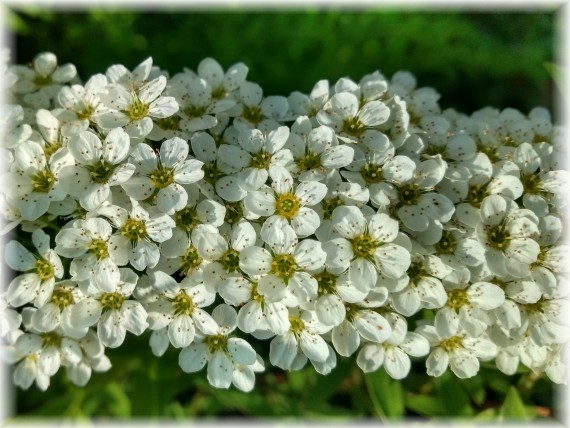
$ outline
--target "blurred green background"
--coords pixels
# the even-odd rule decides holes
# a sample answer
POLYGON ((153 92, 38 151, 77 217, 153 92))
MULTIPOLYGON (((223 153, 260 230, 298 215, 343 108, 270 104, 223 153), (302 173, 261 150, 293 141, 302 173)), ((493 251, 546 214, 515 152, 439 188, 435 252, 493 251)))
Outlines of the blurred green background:
MULTIPOLYGON (((72 11, 24 7, 7 11, 7 32, 13 43, 13 61, 25 64, 41 51, 53 51, 61 63, 74 62, 83 80, 117 62, 132 68, 150 55, 156 64, 173 74, 187 67, 195 70, 200 60, 211 55, 225 68, 242 60, 250 69, 248 80, 260 83, 266 95, 286 95, 295 90, 308 93, 317 81, 326 77, 332 83, 346 75, 357 81, 364 75, 378 69, 388 77, 398 70, 410 70, 417 78, 420 86, 433 86, 443 95, 439 103, 468 113, 486 106, 517 108, 526 113, 536 105, 554 109, 559 92, 550 71, 559 47, 556 36, 556 15, 552 12, 468 12, 455 9, 447 13, 356 9, 328 7, 287 10, 246 11, 242 9, 195 10, 119 11, 100 9, 72 11)), ((27 417, 101 418, 155 417, 176 419, 263 416, 313 419, 332 418, 336 421, 359 421, 363 418, 381 419, 462 417, 487 422, 499 419, 520 421, 559 417, 555 396, 557 390, 547 378, 522 369, 514 376, 505 376, 486 363, 477 377, 461 381, 449 373, 438 379, 427 377, 423 361, 414 362, 410 376, 402 381, 392 381, 381 368, 377 373, 363 375, 352 358, 339 358, 337 369, 327 376, 318 376, 310 366, 299 372, 287 373, 272 368, 257 377, 256 389, 248 395, 233 389, 222 391, 209 387, 204 371, 193 375, 184 374, 177 365, 178 352, 171 350, 162 358, 153 357, 148 346, 148 335, 139 338, 129 337, 122 347, 107 352, 114 366, 108 373, 94 374, 86 388, 73 387, 61 372, 52 379, 52 385, 46 394, 33 387, 28 391, 16 391, 16 413, 19 419, 27 417)), ((256 345, 261 355, 268 355, 267 342, 256 345)))
POLYGON ((307 93, 318 80, 326 78, 332 83, 346 75, 356 80, 378 69, 389 78, 397 70, 409 70, 415 74, 420 86, 432 86, 442 94, 441 105, 468 112, 490 105, 499 108, 514 107, 526 112, 539 104, 552 110, 557 89, 545 64, 552 63, 557 49, 555 33, 555 15, 551 12, 490 13, 393 11, 373 9, 332 8, 318 9, 245 11, 239 8, 210 11, 203 9, 175 11, 167 8, 146 12, 97 10, 72 12, 62 10, 28 9, 8 15, 9 30, 13 31, 16 60, 21 63, 29 61, 40 51, 53 51, 61 63, 72 62, 77 66, 80 76, 85 80, 94 73, 103 72, 111 64, 120 63, 132 68, 150 55, 155 63, 173 74, 187 67, 195 70, 200 60, 208 56, 215 57, 224 68, 242 60, 250 69, 248 80, 261 84, 266 95, 287 95, 295 89, 307 93))

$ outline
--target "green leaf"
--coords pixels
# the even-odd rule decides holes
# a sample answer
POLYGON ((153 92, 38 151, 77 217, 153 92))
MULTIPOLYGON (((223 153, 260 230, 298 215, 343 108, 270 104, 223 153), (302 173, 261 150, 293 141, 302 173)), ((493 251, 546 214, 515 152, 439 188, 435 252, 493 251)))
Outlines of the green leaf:
POLYGON ((462 382, 467 391, 471 398, 477 405, 481 406, 485 401, 487 394, 484 383, 483 375, 478 375, 471 378, 465 379, 462 382))
POLYGON ((492 408, 488 408, 488 409, 482 411, 476 415, 475 415, 473 419, 481 422, 492 421, 497 419, 497 409, 492 408))
POLYGON ((403 416, 405 407, 403 390, 400 382, 393 379, 386 373, 384 368, 375 372, 364 375, 367 388, 373 403, 375 412, 380 417, 399 418, 403 416))
POLYGON ((448 371, 443 375, 435 379, 437 394, 443 405, 448 415, 457 416, 470 416, 474 414, 474 410, 471 406, 471 402, 468 394, 464 386, 458 378, 457 378, 448 371))
POLYGON ((108 406, 113 416, 120 416, 122 417, 131 415, 131 402, 129 396, 125 392, 123 388, 116 382, 114 382, 109 384, 104 388, 104 392, 108 399, 108 406))
POLYGON ((562 67, 554 63, 550 62, 545 62, 543 65, 554 81, 560 90, 563 94, 565 93, 564 88, 565 90, 564 76, 566 70, 562 67))
POLYGON ((406 407, 418 414, 428 416, 441 416, 446 415, 446 410, 443 406, 439 398, 427 395, 416 395, 408 394, 405 401, 406 407))
POLYGON ((527 413, 523 402, 516 388, 512 386, 509 390, 507 394, 504 402, 500 410, 500 416, 505 419, 521 419, 526 420, 530 419, 527 413))

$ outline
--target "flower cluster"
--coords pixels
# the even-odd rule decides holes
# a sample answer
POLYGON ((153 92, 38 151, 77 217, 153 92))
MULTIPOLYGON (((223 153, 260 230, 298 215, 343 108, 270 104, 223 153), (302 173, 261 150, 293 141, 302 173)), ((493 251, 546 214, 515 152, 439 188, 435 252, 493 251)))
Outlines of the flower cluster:
POLYGON ((408 376, 412 360, 424 356, 427 374, 438 377, 449 369, 461 379, 476 375, 482 362, 494 363, 501 372, 512 375, 521 364, 559 384, 567 379, 563 355, 570 331, 564 321, 567 299, 565 282, 569 267, 564 213, 569 174, 563 162, 564 130, 552 124, 549 111, 538 107, 526 114, 514 109, 485 108, 468 115, 438 106, 439 94, 432 88, 418 87, 413 74, 398 71, 390 79, 376 71, 358 80, 318 81, 308 95, 297 91, 287 96, 264 96, 261 86, 247 80, 248 68, 240 62, 225 70, 212 58, 202 60, 195 71, 188 69, 171 76, 148 59, 132 70, 117 64, 83 82, 72 64, 60 65, 52 53, 41 53, 27 66, 3 64, 1 74, 9 100, 3 107, 2 234, 15 231, 5 244, 5 261, 10 270, 9 285, 0 296, 0 337, 17 386, 45 388, 62 366, 73 383, 85 385, 93 371, 105 371, 111 366, 104 349, 122 346, 128 333, 139 335, 149 330, 149 346, 157 357, 176 347, 181 369, 189 374, 207 368, 207 379, 214 387, 249 391, 267 363, 285 370, 299 370, 309 362, 319 374, 327 375, 340 357, 353 357, 364 373, 384 368, 394 380, 408 376))

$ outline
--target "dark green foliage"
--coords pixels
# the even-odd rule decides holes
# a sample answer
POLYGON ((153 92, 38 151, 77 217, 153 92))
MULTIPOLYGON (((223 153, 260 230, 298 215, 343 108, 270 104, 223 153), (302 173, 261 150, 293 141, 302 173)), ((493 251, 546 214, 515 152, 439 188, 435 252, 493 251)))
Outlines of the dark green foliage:
POLYGON ((354 9, 337 8, 262 11, 189 9, 162 9, 144 12, 96 10, 75 12, 34 9, 22 9, 9 14, 10 27, 15 33, 15 61, 24 63, 41 51, 54 51, 61 63, 72 62, 77 66, 80 76, 86 80, 92 74, 104 72, 109 65, 119 63, 131 68, 149 56, 153 57, 154 63, 173 74, 187 67, 194 69, 204 57, 215 57, 224 68, 241 60, 250 68, 248 80, 259 83, 267 95, 287 95, 296 89, 307 94, 318 80, 326 78, 332 83, 346 75, 356 80, 377 69, 389 78, 397 70, 410 70, 417 78, 420 86, 432 86, 442 94, 441 106, 468 112, 490 105, 499 108, 514 107, 526 112, 538 105, 553 108, 554 85, 550 76, 555 48, 555 16, 553 12, 527 13, 504 13, 426 12, 354 9))

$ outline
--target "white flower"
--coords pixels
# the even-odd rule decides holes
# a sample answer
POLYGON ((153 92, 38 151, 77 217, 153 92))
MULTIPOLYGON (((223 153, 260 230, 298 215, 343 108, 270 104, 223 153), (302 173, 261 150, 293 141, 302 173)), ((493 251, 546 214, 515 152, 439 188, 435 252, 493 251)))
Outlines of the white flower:
POLYGON ((4 339, 6 337, 11 333, 19 329, 22 321, 22 317, 20 313, 10 307, 6 299, 6 296, 4 292, 0 297, 0 339, 4 339))
POLYGON ((220 100, 213 100, 212 93, 212 88, 208 81, 202 78, 198 78, 183 74, 178 75, 179 79, 173 78, 170 83, 169 93, 173 93, 180 107, 179 116, 183 117, 180 123, 180 128, 189 132, 194 132, 212 128, 218 123, 216 115, 232 108, 236 102, 230 99, 220 100))
POLYGON ((10 188, 6 190, 8 202, 20 211, 21 215, 24 220, 34 221, 47 212, 51 202, 63 201, 67 194, 62 185, 59 175, 63 167, 73 162, 66 152, 62 151, 47 159, 44 150, 40 144, 32 141, 24 141, 15 148, 12 172, 7 173, 6 182, 10 184, 10 188))
POLYGON ((442 180, 445 170, 441 162, 434 159, 428 159, 420 163, 415 172, 414 179, 397 186, 398 197, 397 214, 399 218, 408 229, 415 232, 429 232, 429 237, 423 237, 427 244, 432 244, 438 241, 442 228, 441 223, 445 223, 450 220, 455 210, 454 205, 445 195, 432 191, 433 187, 442 180))
POLYGON ((304 239, 300 243, 292 227, 284 223, 267 230, 262 236, 271 249, 271 253, 266 249, 255 246, 248 247, 241 251, 239 265, 242 271, 250 275, 262 275, 258 282, 260 294, 281 297, 287 288, 300 302, 307 302, 317 296, 317 281, 305 270, 316 270, 323 266, 327 254, 322 250, 320 242, 309 239, 304 239))
POLYGON ((203 283, 193 283, 188 277, 178 284, 171 276, 159 271, 155 271, 149 275, 149 280, 153 288, 159 295, 158 299, 146 305, 151 330, 166 329, 171 344, 177 348, 188 347, 193 341, 197 329, 204 334, 216 334, 218 326, 211 316, 202 308, 213 303, 215 298, 215 294, 207 290, 203 283))
POLYGON ((66 366, 66 373, 69 379, 76 385, 81 386, 85 386, 90 379, 92 371, 103 372, 111 369, 111 363, 108 357, 104 353, 104 347, 93 330, 90 329, 87 334, 83 339, 77 340, 82 350, 82 356, 81 361, 75 364, 66 366))
POLYGON ((111 84, 107 86, 107 91, 99 96, 110 110, 97 116, 95 120, 98 126, 105 129, 123 127, 129 136, 135 138, 142 138, 149 134, 153 127, 153 118, 163 119, 173 115, 178 111, 179 107, 174 97, 161 96, 167 82, 165 76, 158 76, 136 90, 132 89, 130 91, 120 84, 111 84))
POLYGON ((487 265, 493 273, 499 276, 512 275, 516 277, 524 277, 530 275, 530 265, 536 261, 540 250, 540 245, 532 238, 538 235, 538 219, 532 211, 524 209, 517 209, 516 204, 509 204, 505 199, 498 195, 490 195, 484 199, 480 209, 481 221, 477 226, 476 231, 478 239, 485 245, 487 265))
POLYGON ((293 178, 285 168, 280 166, 270 166, 269 175, 272 181, 271 188, 263 186, 257 191, 248 192, 244 200, 245 208, 255 215, 268 217, 265 224, 271 224, 279 219, 291 224, 298 237, 305 237, 311 235, 316 231, 320 223, 319 215, 311 208, 322 200, 326 194, 327 188, 325 184, 315 181, 301 182, 295 189, 293 178))
POLYGON ((413 178, 416 169, 416 165, 408 156, 396 155, 393 146, 389 145, 384 151, 376 150, 370 150, 364 151, 357 146, 354 150, 355 154, 353 162, 347 166, 345 171, 342 171, 342 176, 352 183, 357 183, 364 187, 368 187, 370 194, 370 198, 374 206, 383 207, 389 206, 397 197, 393 187, 389 184, 402 185, 413 178))
POLYGON ((60 91, 58 95, 58 101, 61 106, 66 109, 66 112, 61 129, 62 134, 69 137, 82 131, 86 131, 91 123, 96 120, 97 115, 104 113, 108 110, 101 101, 99 96, 104 90, 108 82, 106 76, 101 74, 96 74, 87 81, 84 86, 78 85, 64 86, 60 91))
POLYGON ((94 134, 89 131, 85 131, 71 138, 68 144, 68 149, 75 159, 78 165, 63 167, 60 174, 60 181, 66 192, 78 199, 82 207, 88 210, 93 210, 110 197, 110 187, 122 184, 128 181, 135 171, 135 166, 129 163, 123 162, 128 156, 130 144, 129 136, 120 128, 115 128, 109 132, 103 142, 94 134))
POLYGON ((247 192, 240 187, 237 180, 231 175, 226 175, 226 172, 222 171, 219 166, 220 156, 217 143, 211 135, 205 132, 196 132, 191 136, 190 143, 194 154, 198 160, 204 163, 202 169, 204 172, 204 178, 197 183, 202 193, 208 198, 211 199, 215 198, 216 193, 222 198, 227 201, 234 201, 243 199, 247 192))
POLYGON ((121 268, 120 273, 120 280, 113 284, 113 291, 105 292, 98 290, 92 290, 93 294, 74 305, 71 315, 71 321, 79 327, 87 327, 97 324, 97 335, 104 345, 111 348, 116 348, 122 344, 128 331, 136 335, 142 334, 148 328, 147 313, 142 305, 138 301, 128 299, 135 287, 138 277, 132 270, 121 268))
POLYGON ((294 120, 299 117, 305 115, 309 117, 316 122, 315 118, 317 113, 322 109, 325 103, 329 98, 330 89, 328 80, 319 80, 313 87, 309 95, 304 94, 298 91, 294 91, 289 95, 288 100, 289 109, 285 120, 294 120))
POLYGON ((151 217, 149 213, 141 207, 137 201, 131 199, 132 208, 129 212, 123 209, 117 209, 117 216, 114 220, 118 230, 113 241, 119 246, 124 248, 128 248, 129 254, 129 261, 134 268, 141 271, 147 267, 153 268, 157 264, 160 258, 160 252, 157 244, 165 241, 172 237, 172 228, 176 225, 173 219, 165 214, 159 214, 151 217))
POLYGON ((24 109, 19 105, 2 105, 0 108, 1 115, 0 126, 4 140, 5 147, 12 149, 16 147, 20 143, 28 140, 32 134, 32 129, 30 125, 26 123, 21 123, 24 119, 24 109))
POLYGON ((317 119, 320 124, 333 128, 341 140, 349 143, 365 140, 363 139, 382 140, 385 138, 384 134, 371 128, 377 127, 387 121, 390 115, 390 109, 383 102, 375 100, 367 102, 360 108, 359 101, 356 95, 348 92, 340 92, 333 95, 324 105, 317 115, 317 119))
POLYGON ((471 337, 460 331, 456 331, 452 334, 444 334, 439 331, 433 326, 426 325, 419 327, 416 331, 428 339, 432 348, 430 353, 426 361, 427 374, 431 376, 438 377, 442 375, 449 367, 454 374, 460 379, 469 378, 475 376, 479 370, 480 366, 480 360, 487 361, 495 357, 497 353, 497 348, 495 344, 483 336, 475 338, 471 337))
POLYGON ((297 165, 296 171, 298 174, 297 179, 302 182, 307 181, 320 181, 324 180, 331 170, 347 166, 351 163, 354 155, 354 149, 347 145, 339 145, 333 130, 325 126, 320 126, 311 130, 305 138, 295 133, 291 133, 286 146, 292 153, 297 165))
POLYGON ((382 366, 384 367, 389 376, 395 379, 404 379, 408 374, 411 367, 411 362, 408 355, 415 357, 419 357, 427 355, 430 350, 429 342, 426 338, 417 333, 407 331, 407 324, 404 318, 394 313, 387 313, 385 317, 389 320, 391 327, 391 335, 382 344, 370 343, 363 344, 356 361, 359 367, 366 373, 372 372, 377 370, 382 366))
POLYGON ((217 231, 212 233, 204 229, 195 235, 193 241, 200 256, 204 259, 211 262, 205 266, 203 275, 204 281, 210 289, 219 291, 221 285, 228 277, 241 277, 241 271, 239 266, 240 254, 243 250, 254 245, 257 238, 255 230, 250 223, 244 221, 236 224, 232 229, 229 240, 225 239, 217 231))
POLYGON ((520 180, 517 176, 506 173, 497 172, 494 178, 492 166, 489 161, 479 162, 486 158, 477 156, 473 162, 469 165, 469 169, 474 171, 472 178, 468 180, 460 180, 446 183, 442 181, 438 186, 438 190, 442 192, 452 200, 457 205, 455 210, 457 219, 462 223, 470 227, 475 227, 480 221, 480 210, 482 203, 487 196, 494 195, 498 195, 508 200, 514 200, 520 197, 523 193, 523 186, 520 180))
POLYGON ((309 311, 291 310, 289 315, 290 327, 286 333, 277 336, 270 342, 270 351, 269 356, 271 364, 285 370, 291 370, 297 367, 301 367, 306 363, 307 358, 318 363, 324 363, 329 357, 331 350, 321 335, 331 328, 319 323, 315 313, 309 311))
POLYGON ((347 270, 338 274, 339 269, 334 269, 330 270, 324 269, 312 275, 318 283, 318 296, 314 303, 314 309, 319 320, 323 325, 337 326, 345 320, 346 314, 345 303, 355 303, 362 302, 366 297, 368 293, 362 291, 351 283, 347 270))
POLYGON ((147 82, 156 67, 153 67, 153 61, 150 56, 135 67, 132 72, 123 65, 121 64, 115 64, 108 67, 105 74, 110 82, 120 84, 128 90, 137 90, 147 82))
POLYGON ((371 309, 365 308, 357 304, 345 304, 346 318, 332 330, 332 342, 334 347, 338 354, 347 357, 353 354, 359 347, 362 339, 375 343, 381 343, 385 341, 390 337, 392 329, 389 323, 383 316, 371 309))
POLYGON ((61 260, 54 250, 50 248, 50 237, 43 230, 39 229, 32 233, 32 241, 37 250, 37 255, 33 254, 17 241, 11 241, 6 245, 5 252, 6 262, 10 268, 17 271, 28 272, 14 278, 8 287, 6 294, 6 299, 11 306, 16 307, 32 302, 38 307, 43 306, 52 293, 56 279, 62 278, 64 271, 61 260))
POLYGON ((485 312, 497 308, 503 304, 505 299, 505 294, 501 288, 494 284, 487 282, 478 282, 473 284, 444 282, 447 294, 447 300, 444 307, 440 309, 436 312, 434 323, 438 330, 444 334, 450 334, 459 329, 464 330, 470 335, 474 337, 478 336, 486 330, 491 321, 485 312))
POLYGON ((391 292, 392 304, 398 313, 408 317, 423 308, 429 308, 431 309, 440 308, 446 303, 447 295, 440 279, 445 277, 453 272, 451 268, 443 263, 438 257, 431 255, 422 256, 414 251, 414 255, 407 273, 408 281, 394 281, 385 283, 387 287, 391 292))
POLYGON ((59 66, 55 54, 48 52, 44 52, 35 56, 31 67, 23 66, 16 66, 12 67, 12 71, 18 76, 18 80, 12 88, 13 92, 24 94, 30 94, 38 91, 40 96, 26 98, 27 102, 31 102, 41 108, 49 108, 51 102, 61 87, 61 85, 70 81, 76 76, 76 67, 72 64, 67 64, 59 66))
POLYGON ((268 330, 278 335, 285 333, 290 326, 288 309, 283 302, 283 296, 272 293, 263 294, 259 291, 257 282, 253 279, 249 279, 242 277, 236 276, 227 278, 219 285, 219 293, 227 304, 237 306, 241 306, 238 312, 237 325, 240 330, 246 333, 250 333, 261 330, 268 330))
POLYGON ((84 295, 78 287, 76 282, 68 280, 64 280, 55 284, 55 286, 48 301, 33 313, 30 322, 33 329, 39 332, 50 332, 56 330, 61 330, 65 336, 75 339, 80 339, 85 337, 89 331, 87 326, 81 327, 74 324, 71 319, 71 314, 75 303, 84 298, 84 295))
MULTIPOLYGON (((271 165, 285 166, 292 161, 292 153, 287 149, 283 149, 290 132, 288 127, 282 126, 264 135, 260 130, 242 130, 239 135, 240 147, 233 145, 223 144, 218 151, 219 170, 227 174, 237 174, 237 182, 241 188, 247 191, 255 191, 265 184, 269 175, 268 171, 271 165)), ((237 200, 233 198, 229 200, 237 200)))
POLYGON ((119 280, 119 266, 127 265, 129 258, 128 247, 123 245, 119 236, 112 234, 112 228, 107 220, 100 218, 91 218, 83 221, 78 221, 70 227, 63 228, 56 236, 56 252, 63 257, 73 258, 70 267, 70 272, 72 279, 80 282, 87 281, 95 285, 104 291, 110 291, 114 288, 114 284, 119 280))
POLYGON ((523 304, 521 317, 522 323, 521 329, 527 331, 534 342, 539 346, 543 346, 564 343, 570 336, 570 331, 564 317, 568 312, 568 301, 563 298, 543 298, 534 303, 523 304))
POLYGON ((188 156, 189 150, 188 143, 177 136, 163 142, 158 156, 148 144, 138 144, 131 153, 131 159, 137 169, 137 174, 122 185, 129 196, 137 200, 154 199, 158 208, 164 213, 171 214, 184 208, 188 201, 188 194, 183 185, 194 183, 205 175, 201 168, 203 163, 188 156))
POLYGON ((219 326, 215 334, 204 336, 201 341, 196 341, 182 350, 179 356, 179 364, 183 371, 190 373, 199 371, 208 363, 207 378, 212 387, 227 389, 232 383, 235 369, 241 366, 252 366, 257 364, 256 351, 243 339, 229 336, 237 326, 237 315, 234 309, 227 305, 223 304, 216 307, 212 312, 212 316, 219 326))
MULTIPOLYGON (((157 264, 154 268, 157 270, 161 270, 169 274, 172 274, 178 271, 180 275, 189 276, 197 276, 202 279, 204 267, 208 265, 210 261, 203 258, 198 251, 195 245, 198 235, 202 233, 215 234, 217 231, 216 227, 206 224, 196 226, 189 235, 179 231, 172 239, 161 244, 160 251, 162 256, 157 264)), ((216 287, 210 287, 210 281, 205 284, 214 292, 216 287)))
POLYGON ((234 126, 244 129, 259 128, 271 129, 276 127, 278 121, 283 121, 288 109, 288 103, 287 98, 280 96, 270 96, 263 98, 263 90, 258 84, 246 81, 241 83, 239 90, 239 100, 237 117, 234 121, 234 126))
POLYGON ((218 62, 212 58, 205 58, 198 64, 197 71, 199 77, 204 79, 209 83, 212 88, 212 97, 216 100, 223 100, 228 97, 231 93, 239 89, 246 79, 248 71, 248 67, 241 62, 231 65, 225 73, 218 62))
POLYGON ((332 219, 334 227, 343 238, 336 238, 324 244, 324 248, 327 253, 327 264, 334 268, 348 268, 350 281, 357 287, 363 290, 370 290, 376 282, 376 276, 380 272, 391 278, 398 278, 403 275, 410 265, 410 254, 405 248, 392 243, 398 234, 398 222, 383 213, 375 214, 367 221, 358 207, 340 206, 333 211, 332 219))

